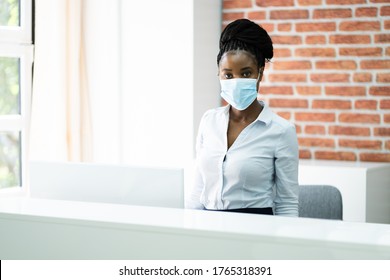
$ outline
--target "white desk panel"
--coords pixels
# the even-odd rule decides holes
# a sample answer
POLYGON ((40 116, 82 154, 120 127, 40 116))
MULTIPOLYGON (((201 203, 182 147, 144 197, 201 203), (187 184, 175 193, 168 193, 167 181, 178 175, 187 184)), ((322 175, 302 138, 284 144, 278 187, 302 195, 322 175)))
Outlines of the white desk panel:
POLYGON ((356 162, 314 160, 300 160, 299 169, 299 184, 331 185, 339 189, 342 195, 343 203, 343 220, 351 222, 385 223, 390 225, 390 163, 356 162))

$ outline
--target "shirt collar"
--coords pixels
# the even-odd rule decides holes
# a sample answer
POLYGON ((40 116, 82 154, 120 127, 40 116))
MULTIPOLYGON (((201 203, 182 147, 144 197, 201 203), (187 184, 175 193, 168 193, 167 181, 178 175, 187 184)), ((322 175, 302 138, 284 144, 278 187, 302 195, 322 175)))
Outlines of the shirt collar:
MULTIPOLYGON (((256 120, 257 121, 263 122, 265 125, 269 125, 269 124, 272 120, 272 112, 269 106, 264 101, 260 100, 259 101, 263 108, 261 112, 256 120)), ((229 114, 229 110, 231 105, 227 104, 225 107, 224 113, 227 115, 229 114)))
POLYGON ((259 99, 260 104, 264 107, 263 108, 257 119, 257 121, 260 121, 266 124, 267 125, 269 125, 272 119, 272 112, 269 106, 264 101, 260 101, 259 99))

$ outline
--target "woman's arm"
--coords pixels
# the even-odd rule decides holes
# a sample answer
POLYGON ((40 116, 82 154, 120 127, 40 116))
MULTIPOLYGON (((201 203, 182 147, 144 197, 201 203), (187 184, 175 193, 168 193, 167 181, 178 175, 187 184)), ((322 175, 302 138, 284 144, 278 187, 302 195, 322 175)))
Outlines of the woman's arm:
POLYGON ((202 148, 203 140, 203 128, 207 111, 203 116, 200 122, 198 133, 196 141, 196 161, 194 175, 194 182, 192 187, 189 193, 186 197, 185 202, 185 208, 192 209, 205 209, 204 205, 200 203, 200 198, 203 191, 204 186, 203 179, 199 170, 198 163, 198 157, 202 148))
POLYGON ((298 217, 298 172, 299 156, 298 143, 295 128, 295 126, 291 125, 280 136, 275 155, 276 156, 275 163, 275 178, 276 194, 274 202, 275 204, 275 215, 292 216, 298 217))
POLYGON ((194 183, 190 192, 186 197, 185 204, 185 208, 192 209, 205 209, 203 205, 203 204, 200 203, 200 197, 203 190, 203 181, 200 173, 198 168, 196 166, 195 170, 194 179, 194 183))

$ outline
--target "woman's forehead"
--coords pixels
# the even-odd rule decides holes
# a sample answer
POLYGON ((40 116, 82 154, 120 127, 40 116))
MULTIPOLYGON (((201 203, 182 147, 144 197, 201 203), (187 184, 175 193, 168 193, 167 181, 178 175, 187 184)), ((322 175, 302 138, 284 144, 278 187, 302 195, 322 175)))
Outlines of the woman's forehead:
POLYGON ((229 67, 235 66, 256 67, 256 62, 254 56, 250 53, 244 50, 236 50, 232 51, 229 51, 223 54, 221 58, 220 65, 221 68, 225 68, 225 66, 231 66, 229 67))

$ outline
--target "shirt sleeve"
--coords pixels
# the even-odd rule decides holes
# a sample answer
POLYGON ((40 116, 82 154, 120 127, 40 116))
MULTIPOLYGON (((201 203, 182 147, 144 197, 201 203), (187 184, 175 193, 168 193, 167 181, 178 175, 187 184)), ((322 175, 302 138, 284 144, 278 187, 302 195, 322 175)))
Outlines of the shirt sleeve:
POLYGON ((275 202, 275 214, 278 215, 298 217, 298 172, 299 156, 298 143, 295 128, 295 126, 291 125, 281 135, 275 151, 275 182, 276 190, 274 204, 275 202))
MULTIPOLYGON (((204 186, 203 179, 199 170, 198 163, 197 164, 198 160, 197 161, 196 159, 195 166, 194 177, 194 181, 191 189, 185 200, 185 208, 192 209, 201 209, 201 210, 205 209, 204 205, 200 202, 201 195, 203 191, 204 186)), ((197 137, 196 142, 196 157, 197 159, 201 149, 202 149, 203 135, 202 136, 203 130, 203 125, 206 113, 202 118, 201 122, 200 123, 197 137)))

